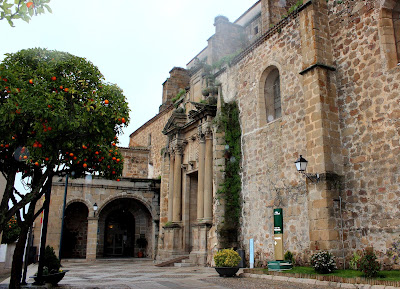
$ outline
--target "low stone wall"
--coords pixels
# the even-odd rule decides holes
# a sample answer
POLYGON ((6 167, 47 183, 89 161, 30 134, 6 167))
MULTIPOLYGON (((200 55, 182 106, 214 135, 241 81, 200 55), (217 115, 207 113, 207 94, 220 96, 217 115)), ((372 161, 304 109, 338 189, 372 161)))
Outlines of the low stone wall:
MULTIPOLYGON (((329 282, 343 283, 352 284, 358 284, 379 285, 396 287, 400 287, 400 281, 394 281, 378 280, 367 278, 362 277, 352 278, 348 278, 336 276, 326 275, 316 275, 295 273, 275 272, 264 272, 263 269, 259 269, 244 269, 241 276, 246 277, 259 277, 256 275, 265 275, 267 279, 272 279, 290 282, 289 278, 296 278, 309 279, 318 281, 329 282)), ((317 283, 311 281, 310 283, 315 284, 317 283)))

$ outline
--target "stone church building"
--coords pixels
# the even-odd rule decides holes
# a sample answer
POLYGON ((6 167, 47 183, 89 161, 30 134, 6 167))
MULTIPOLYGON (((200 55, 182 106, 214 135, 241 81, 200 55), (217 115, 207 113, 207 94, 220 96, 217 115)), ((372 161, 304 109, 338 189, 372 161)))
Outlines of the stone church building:
MULTIPOLYGON (((161 261, 187 255, 194 264, 212 264, 212 253, 227 245, 244 249, 249 258, 249 240, 253 239, 256 266, 275 259, 273 210, 278 207, 283 210, 283 247, 294 253, 298 262, 305 264, 316 250, 328 250, 336 255, 339 266, 357 250, 373 247, 380 259, 388 262, 385 252, 400 235, 400 99, 399 94, 400 72, 400 1, 390 0, 314 0, 299 2, 292 0, 259 0, 233 23, 221 15, 215 18, 215 34, 208 39, 208 45, 189 62, 186 68, 173 68, 163 86, 162 102, 158 114, 130 135, 129 148, 124 148, 125 164, 123 179, 119 183, 102 180, 69 180, 64 228, 72 242, 66 242, 70 248, 64 256, 91 259, 110 256, 135 256, 141 250, 138 239, 146 238, 145 255, 161 261), (239 161, 241 188, 236 239, 227 241, 220 229, 231 216, 225 215, 226 200, 219 193, 221 185, 226 179, 226 168, 229 161, 239 161), (221 127, 221 113, 224 103, 236 102, 239 110, 241 159, 229 159, 226 132, 221 127), (294 162, 301 156, 308 161, 307 172, 298 173, 294 162), (95 202, 99 210, 93 210, 95 202)), ((59 249, 65 177, 53 186, 48 243, 59 249)))

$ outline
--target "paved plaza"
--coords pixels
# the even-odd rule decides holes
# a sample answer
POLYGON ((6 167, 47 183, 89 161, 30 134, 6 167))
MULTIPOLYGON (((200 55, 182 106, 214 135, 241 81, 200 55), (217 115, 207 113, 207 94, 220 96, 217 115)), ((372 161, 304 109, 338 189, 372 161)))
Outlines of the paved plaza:
MULTIPOLYGON (((106 288, 119 289, 125 289, 132 288, 136 289, 197 288, 217 289, 228 288, 235 288, 240 289, 244 288, 259 289, 265 288, 276 289, 311 289, 342 288, 387 289, 395 287, 345 284, 324 282, 308 279, 300 279, 274 276, 264 276, 250 275, 253 277, 243 277, 242 269, 237 273, 242 277, 224 278, 219 277, 214 268, 204 267, 156 267, 151 259, 131 259, 97 260, 93 262, 89 262, 76 260, 62 260, 63 270, 69 270, 66 275, 57 288, 64 289, 102 289, 106 288)), ((29 265, 28 276, 32 276, 37 271, 37 265, 29 265)), ((8 288, 9 279, 6 279, 0 284, 0 288, 8 288)), ((33 279, 27 279, 28 285, 26 288, 37 288, 31 286, 33 279)))

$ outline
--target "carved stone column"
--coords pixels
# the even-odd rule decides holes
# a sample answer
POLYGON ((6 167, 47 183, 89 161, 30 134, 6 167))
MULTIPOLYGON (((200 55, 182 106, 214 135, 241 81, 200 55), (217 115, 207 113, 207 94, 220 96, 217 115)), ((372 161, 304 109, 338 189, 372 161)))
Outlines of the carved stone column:
POLYGON ((212 222, 212 216, 213 194, 213 149, 212 151, 213 145, 212 135, 211 131, 206 132, 205 153, 205 158, 204 181, 204 221, 208 222, 212 222))
POLYGON ((204 136, 201 132, 199 135, 199 155, 198 176, 198 182, 197 203, 197 220, 200 221, 204 218, 204 185, 205 163, 205 140, 204 136))
POLYGON ((175 151, 174 172, 174 183, 173 204, 173 212, 172 221, 175 222, 181 222, 182 218, 182 170, 181 166, 182 162, 182 149, 181 147, 177 147, 175 151))
POLYGON ((173 217, 173 204, 174 184, 174 156, 173 152, 170 153, 169 172, 169 185, 168 204, 168 221, 172 221, 173 217))

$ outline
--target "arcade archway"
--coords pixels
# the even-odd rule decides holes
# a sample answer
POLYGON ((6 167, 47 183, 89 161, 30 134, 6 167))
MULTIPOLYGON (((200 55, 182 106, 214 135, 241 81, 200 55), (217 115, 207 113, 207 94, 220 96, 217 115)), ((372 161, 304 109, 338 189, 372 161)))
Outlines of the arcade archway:
POLYGON ((87 237, 88 227, 88 210, 87 206, 83 203, 79 202, 76 202, 69 204, 65 211, 64 224, 61 255, 62 258, 86 258, 87 237))
POLYGON ((120 198, 112 201, 105 205, 99 212, 98 229, 98 234, 97 257, 137 257, 140 251, 145 256, 151 256, 153 230, 151 214, 145 206, 139 201, 132 198, 120 198))

